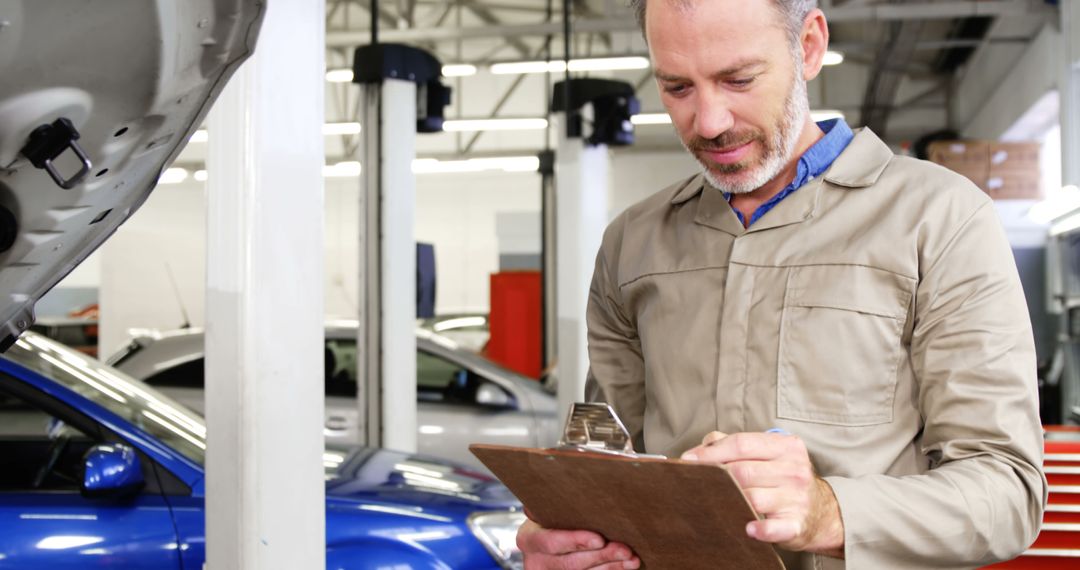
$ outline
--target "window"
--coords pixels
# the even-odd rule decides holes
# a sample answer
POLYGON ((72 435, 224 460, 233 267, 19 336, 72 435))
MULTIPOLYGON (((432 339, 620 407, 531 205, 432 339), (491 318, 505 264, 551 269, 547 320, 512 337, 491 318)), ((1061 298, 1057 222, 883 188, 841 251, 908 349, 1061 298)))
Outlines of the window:
POLYGON ((79 491, 81 484, 83 454, 98 441, 84 431, 31 403, 24 397, 19 395, 0 378, 0 457, 4 467, 0 472, 0 492, 51 491, 79 491))
POLYGON ((327 339, 324 351, 325 393, 328 397, 354 398, 357 396, 356 361, 357 348, 355 340, 347 339, 327 339))
POLYGON ((476 404, 476 391, 483 382, 482 378, 472 371, 434 354, 419 350, 417 354, 417 395, 419 401, 461 404, 476 404))
POLYGON ((150 376, 144 381, 149 385, 157 387, 169 387, 199 389, 204 389, 205 367, 205 362, 203 358, 200 358, 169 368, 150 376))
MULTIPOLYGON (((432 402, 474 404, 477 387, 484 381, 477 374, 444 358, 418 349, 416 362, 417 374, 417 399, 422 402, 432 402)), ((326 396, 355 398, 357 393, 357 350, 356 341, 352 339, 327 339, 325 350, 325 362, 326 396)))

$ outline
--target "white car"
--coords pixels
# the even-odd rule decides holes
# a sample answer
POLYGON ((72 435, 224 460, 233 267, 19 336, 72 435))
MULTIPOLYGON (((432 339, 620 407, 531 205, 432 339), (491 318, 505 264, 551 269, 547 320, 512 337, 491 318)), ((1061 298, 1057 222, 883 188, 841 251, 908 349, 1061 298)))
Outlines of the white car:
MULTIPOLYGON (((535 447, 555 445, 559 432, 557 399, 535 381, 508 370, 430 331, 417 329, 418 452, 446 458, 484 469, 467 448, 471 442, 535 447)), ((165 393, 195 410, 204 412, 204 337, 202 329, 186 329, 158 335, 137 337, 108 360, 109 364, 165 393)), ((324 432, 328 442, 354 442, 359 438, 356 372, 356 324, 328 325, 325 336, 325 384, 326 404, 324 432)))

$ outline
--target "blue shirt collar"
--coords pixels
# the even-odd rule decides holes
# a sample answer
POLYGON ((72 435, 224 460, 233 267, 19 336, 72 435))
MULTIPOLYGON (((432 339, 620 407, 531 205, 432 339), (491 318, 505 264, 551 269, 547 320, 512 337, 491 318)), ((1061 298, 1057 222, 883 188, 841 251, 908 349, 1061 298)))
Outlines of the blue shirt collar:
MULTIPOLYGON (((816 124, 824 132, 824 136, 802 154, 797 164, 797 171, 794 180, 780 192, 762 205, 753 213, 749 225, 753 224, 786 197, 812 179, 817 177, 825 172, 848 145, 854 137, 854 133, 842 118, 824 120, 816 124)), ((743 217, 740 211, 733 209, 742 223, 743 217)), ((730 193, 725 192, 724 196, 729 202, 731 197, 730 193)))

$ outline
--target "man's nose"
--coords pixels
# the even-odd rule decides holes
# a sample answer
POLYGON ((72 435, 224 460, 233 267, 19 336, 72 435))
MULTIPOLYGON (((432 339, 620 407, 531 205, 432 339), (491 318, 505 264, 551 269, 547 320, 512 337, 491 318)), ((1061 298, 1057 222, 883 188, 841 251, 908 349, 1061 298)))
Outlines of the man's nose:
POLYGON ((697 107, 694 125, 696 135, 706 140, 711 140, 732 128, 734 124, 734 118, 729 103, 724 97, 715 95, 705 95, 699 99, 699 103, 697 107))

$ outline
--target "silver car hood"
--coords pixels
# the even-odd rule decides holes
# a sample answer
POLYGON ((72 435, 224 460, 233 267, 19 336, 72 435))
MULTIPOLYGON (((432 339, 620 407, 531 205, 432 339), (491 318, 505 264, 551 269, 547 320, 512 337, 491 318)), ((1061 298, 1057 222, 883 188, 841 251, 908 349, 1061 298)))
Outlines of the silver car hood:
POLYGON ((265 9, 265 0, 84 0, 77 2, 50 2, 38 0, 6 0, 0 4, 0 156, 0 350, 5 349, 34 322, 34 303, 105 241, 147 198, 164 169, 176 158, 238 65, 252 53, 265 9), (63 148, 54 161, 44 162, 52 153, 41 149, 42 127, 60 119, 66 119, 79 135, 74 146, 64 142, 43 145, 63 148), (83 177, 74 176, 84 166, 78 156, 80 150, 89 164, 83 177), (56 178, 46 171, 51 164, 56 178))

